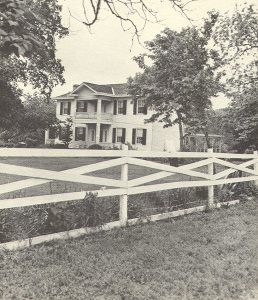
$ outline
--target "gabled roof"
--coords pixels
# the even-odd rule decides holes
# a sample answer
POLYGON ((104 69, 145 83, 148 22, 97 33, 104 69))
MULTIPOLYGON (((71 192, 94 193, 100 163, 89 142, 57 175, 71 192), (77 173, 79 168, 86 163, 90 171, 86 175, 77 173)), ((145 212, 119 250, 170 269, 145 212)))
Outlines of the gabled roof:
POLYGON ((118 84, 101 84, 103 85, 86 82, 83 82, 83 83, 79 85, 75 85, 75 89, 71 92, 73 93, 76 92, 79 88, 83 86, 83 85, 87 87, 96 93, 101 93, 113 95, 126 95, 127 93, 127 85, 126 83, 118 84))

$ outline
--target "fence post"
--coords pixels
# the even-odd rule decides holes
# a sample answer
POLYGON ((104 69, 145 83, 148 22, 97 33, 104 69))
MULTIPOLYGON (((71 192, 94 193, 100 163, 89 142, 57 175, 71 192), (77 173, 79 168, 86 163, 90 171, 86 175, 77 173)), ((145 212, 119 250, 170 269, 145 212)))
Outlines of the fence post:
MULTIPOLYGON (((121 226, 126 226, 128 218, 128 197, 127 193, 125 194, 120 196, 120 200, 119 215, 120 222, 121 226)), ((124 163, 126 164, 121 165, 121 181, 128 183, 128 163, 124 163)), ((122 145, 122 150, 128 150, 128 145, 122 145)))
MULTIPOLYGON (((210 208, 210 209, 214 207, 214 186, 212 185, 213 186, 208 186, 208 208, 210 208)), ((212 163, 208 164, 208 173, 209 175, 213 175, 214 173, 214 165, 215 164, 212 163)), ((207 150, 208 153, 213 153, 213 149, 212 148, 207 150)))
MULTIPOLYGON (((258 174, 258 162, 254 163, 254 172, 255 170, 258 174)), ((258 187, 258 180, 255 180, 255 186, 258 187)), ((253 154, 257 156, 258 152, 256 151, 254 151, 253 154)))

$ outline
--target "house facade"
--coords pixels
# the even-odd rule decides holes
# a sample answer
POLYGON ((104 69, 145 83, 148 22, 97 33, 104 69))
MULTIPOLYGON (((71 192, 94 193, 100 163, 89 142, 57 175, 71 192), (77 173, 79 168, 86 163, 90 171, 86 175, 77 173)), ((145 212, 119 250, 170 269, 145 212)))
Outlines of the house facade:
MULTIPOLYGON (((74 85, 72 91, 63 95, 53 98, 56 102, 56 113, 57 117, 61 122, 65 122, 67 118, 72 118, 72 140, 69 147, 74 148, 87 148, 93 144, 98 144, 105 148, 120 147, 122 143, 127 143, 131 144, 133 149, 142 150, 146 150, 163 151, 166 143, 172 144, 175 150, 179 150, 179 135, 177 126, 167 128, 163 128, 163 124, 159 122, 145 124, 145 120, 149 118, 153 112, 146 109, 144 100, 133 100, 131 96, 126 93, 126 84, 119 84, 101 85, 85 82, 79 85, 74 85)), ((54 143, 62 143, 62 129, 57 135, 52 129, 46 131, 45 141, 47 144, 54 143)))

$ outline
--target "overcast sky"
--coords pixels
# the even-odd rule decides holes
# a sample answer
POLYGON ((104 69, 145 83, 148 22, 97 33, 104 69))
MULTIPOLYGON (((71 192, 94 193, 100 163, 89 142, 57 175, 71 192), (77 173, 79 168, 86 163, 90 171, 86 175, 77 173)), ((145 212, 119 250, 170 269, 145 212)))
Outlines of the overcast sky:
MULTIPOLYGON (((63 21, 65 26, 70 25, 70 35, 57 42, 57 56, 61 59, 65 69, 64 76, 67 84, 55 88, 53 94, 55 96, 71 90, 72 85, 78 83, 85 81, 102 84, 109 83, 117 83, 126 82, 127 78, 134 75, 139 70, 136 63, 131 59, 136 55, 145 52, 145 48, 136 41, 132 44, 132 33, 128 32, 124 32, 118 20, 104 11, 96 24, 92 27, 91 32, 82 24, 69 16, 68 9, 70 9, 71 13, 78 18, 83 19, 81 0, 59 0, 60 4, 63 5, 63 21)), ((171 6, 163 4, 156 7, 159 11, 158 17, 161 22, 157 24, 151 23, 147 24, 145 29, 142 34, 141 39, 142 42, 153 39, 157 33, 168 27, 174 30, 179 30, 183 27, 191 25, 188 20, 179 13, 174 11, 171 6)), ((193 24, 199 25, 209 10, 216 9, 220 11, 226 11, 232 9, 237 3, 250 2, 254 0, 197 0, 194 3, 188 6, 188 14, 193 20, 193 24)), ((227 101, 220 100, 214 102, 214 108, 225 106, 227 101)), ((156 4, 160 2, 157 0, 149 0, 156 4)))

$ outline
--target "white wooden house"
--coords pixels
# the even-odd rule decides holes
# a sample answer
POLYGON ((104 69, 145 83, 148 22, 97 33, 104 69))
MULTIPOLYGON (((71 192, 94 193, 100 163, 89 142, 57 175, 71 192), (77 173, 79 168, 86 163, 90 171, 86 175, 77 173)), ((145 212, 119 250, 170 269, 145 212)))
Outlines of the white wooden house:
MULTIPOLYGON (((56 102, 56 115, 59 120, 64 121, 70 116, 73 121, 73 134, 70 148, 86 148, 93 144, 98 144, 107 148, 115 146, 119 146, 123 143, 128 143, 132 145, 134 149, 143 150, 163 150, 167 142, 174 145, 174 149, 179 150, 179 136, 178 127, 163 128, 163 124, 159 122, 151 123, 145 123, 145 120, 151 116, 152 112, 146 109, 144 100, 138 100, 134 101, 131 96, 126 93, 126 84, 115 84, 101 85, 85 82, 78 85, 74 85, 72 92, 53 98, 56 102)), ((57 136, 51 129, 46 131, 45 143, 61 143, 61 131, 57 136)))

